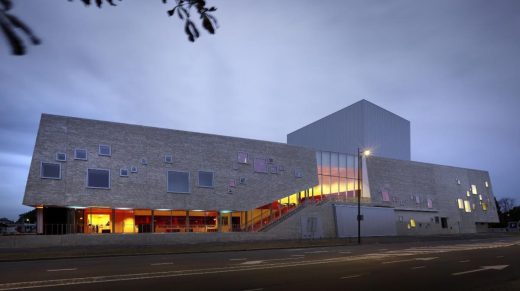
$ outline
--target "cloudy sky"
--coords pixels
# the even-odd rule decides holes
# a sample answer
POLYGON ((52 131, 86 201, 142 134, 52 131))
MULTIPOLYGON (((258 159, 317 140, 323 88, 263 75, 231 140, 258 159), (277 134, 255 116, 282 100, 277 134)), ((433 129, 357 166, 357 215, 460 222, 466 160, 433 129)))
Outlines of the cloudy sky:
POLYGON ((489 170, 496 196, 520 198, 516 181, 520 169, 520 0, 357 1, 247 0, 206 1, 219 8, 216 13, 220 26, 215 36, 205 33, 194 43, 188 42, 179 19, 167 17, 166 11, 171 5, 163 5, 161 1, 121 1, 118 7, 86 8, 80 1, 52 0, 41 1, 17 0, 14 13, 27 22, 43 40, 42 46, 30 47, 28 55, 19 58, 9 55, 5 42, 0 38, 0 215, 12 218, 29 209, 21 204, 39 120, 41 112, 275 141, 285 142, 287 133, 361 99, 366 99, 412 121, 412 160, 489 170))

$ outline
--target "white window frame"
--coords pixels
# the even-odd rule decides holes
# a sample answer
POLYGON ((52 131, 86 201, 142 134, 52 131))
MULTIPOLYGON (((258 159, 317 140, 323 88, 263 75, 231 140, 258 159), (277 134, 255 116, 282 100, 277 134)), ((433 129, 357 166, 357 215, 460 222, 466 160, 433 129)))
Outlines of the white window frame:
POLYGON ((131 166, 130 168, 130 172, 133 173, 138 173, 138 167, 136 166, 131 166), (135 172, 134 170, 135 167, 135 172))
POLYGON ((214 188, 215 182, 214 184, 215 173, 214 171, 204 170, 198 170, 197 173, 197 186, 201 188, 214 188), (212 175, 212 185, 210 186, 206 186, 200 185, 200 172, 211 173, 212 175))
POLYGON ((40 178, 42 179, 46 179, 61 180, 62 176, 61 172, 61 163, 47 162, 40 161, 40 178), (43 174, 43 166, 44 162, 45 164, 49 164, 58 165, 59 167, 59 176, 58 178, 54 177, 44 177, 43 174))
POLYGON ((192 193, 191 192, 191 173, 190 171, 172 170, 167 170, 166 173, 166 191, 169 193, 188 194, 192 193), (169 172, 186 173, 188 173, 188 192, 184 192, 172 191, 169 190, 169 181, 168 176, 169 172))
POLYGON ((120 168, 120 177, 128 177, 130 172, 127 168, 120 168), (126 171, 127 174, 125 175, 122 174, 123 171, 126 171))
POLYGON ((111 171, 110 169, 98 168, 87 168, 86 175, 86 186, 87 188, 96 189, 101 189, 110 190, 111 188, 111 171), (101 187, 89 186, 89 170, 99 170, 108 171, 108 188, 106 187, 101 187))
POLYGON ((98 147, 98 155, 101 156, 111 156, 112 152, 111 150, 111 146, 106 144, 99 144, 98 147), (101 147, 108 147, 109 151, 109 152, 110 153, 106 154, 101 153, 101 147))
POLYGON ((88 159, 88 153, 87 149, 81 148, 77 148, 75 149, 74 150, 74 160, 82 160, 87 161, 88 159), (77 155, 77 151, 85 151, 85 156, 84 160, 83 158, 78 158, 77 155))
POLYGON ((67 154, 63 152, 57 152, 55 156, 55 160, 59 162, 66 162, 67 160, 67 154), (64 159, 59 159, 58 156, 60 155, 64 155, 64 159))

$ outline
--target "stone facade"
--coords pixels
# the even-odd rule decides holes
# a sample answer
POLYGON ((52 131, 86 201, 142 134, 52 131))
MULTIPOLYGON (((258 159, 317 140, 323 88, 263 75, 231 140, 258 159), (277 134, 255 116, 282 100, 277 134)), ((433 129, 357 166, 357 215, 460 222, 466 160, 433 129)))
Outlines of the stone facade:
POLYGON ((69 206, 147 209, 164 209, 248 210, 274 201, 288 195, 311 187, 318 183, 314 151, 300 147, 271 142, 141 126, 43 114, 41 120, 31 164, 23 204, 31 206, 69 206), (189 171, 191 192, 187 194, 167 193, 167 170, 189 171), (111 189, 95 189, 86 187, 87 168, 110 169, 111 189), (61 179, 40 179, 40 162, 61 163, 61 179), (253 166, 253 158, 272 159, 272 165, 284 167, 276 174, 255 172, 253 166), (214 172, 214 188, 197 187, 197 176, 199 170, 214 172), (99 144, 110 145, 112 151, 111 156, 98 156, 98 148, 99 144), (74 160, 74 149, 86 149, 88 153, 88 160, 74 160), (133 165, 138 168, 138 173, 129 173, 129 177, 120 177, 119 172, 122 167, 129 170, 133 165), (247 164, 237 163, 237 152, 248 153, 249 160, 247 164), (67 153, 67 162, 56 162, 55 154, 59 152, 67 153), (166 163, 164 159, 165 155, 173 155, 173 163, 166 163), (236 179, 236 188, 229 187, 230 179, 236 179), (240 185, 240 178, 245 178, 245 183, 240 185), (300 172, 302 177, 295 176, 295 171, 300 172), (146 165, 141 163, 141 159, 146 159, 146 165))
POLYGON ((408 161, 397 160, 377 157, 368 157, 366 161, 372 204, 377 206, 394 207, 396 218, 396 227, 398 235, 474 233, 479 225, 483 224, 499 222, 490 179, 488 172, 484 171, 408 161), (469 202, 470 212, 459 208, 458 199, 469 202), (383 192, 388 193, 389 201, 383 201, 383 192), (415 223, 415 227, 407 228, 412 218, 415 223), (476 194, 472 193, 472 184, 477 189, 476 194), (444 228, 442 221, 445 217, 445 223, 444 228))

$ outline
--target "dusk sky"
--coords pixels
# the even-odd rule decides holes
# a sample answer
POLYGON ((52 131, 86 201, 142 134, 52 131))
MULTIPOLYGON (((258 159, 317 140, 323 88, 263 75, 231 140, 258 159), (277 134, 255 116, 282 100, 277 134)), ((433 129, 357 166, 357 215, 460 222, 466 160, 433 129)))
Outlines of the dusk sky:
POLYGON ((20 57, 10 55, 4 39, 0 37, 0 217, 17 218, 20 213, 32 209, 21 205, 41 112, 281 142, 286 142, 286 134, 361 99, 366 99, 411 121, 412 160, 486 170, 490 172, 494 193, 498 198, 513 197, 520 201, 520 192, 516 184, 520 166, 520 1, 457 0, 433 1, 361 1, 244 0, 206 1, 219 9, 215 14, 220 26, 214 36, 204 32, 194 44, 187 40, 181 21, 165 14, 174 4, 163 5, 161 1, 122 1, 115 7, 85 7, 80 1, 52 0, 40 1, 20 0, 15 2, 14 14, 26 21, 43 40, 42 45, 28 47, 28 55, 20 57))

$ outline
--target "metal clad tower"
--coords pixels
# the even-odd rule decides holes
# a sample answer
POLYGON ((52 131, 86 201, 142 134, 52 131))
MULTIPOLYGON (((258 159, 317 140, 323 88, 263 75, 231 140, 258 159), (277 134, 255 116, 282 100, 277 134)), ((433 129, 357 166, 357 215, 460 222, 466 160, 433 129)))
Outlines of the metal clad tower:
POLYGON ((384 157, 402 160, 411 160, 410 135, 410 122, 403 118, 364 99, 353 104, 301 128, 287 135, 287 143, 293 145, 298 145, 318 150, 357 154, 357 148, 369 148, 373 151, 374 155, 384 157))

